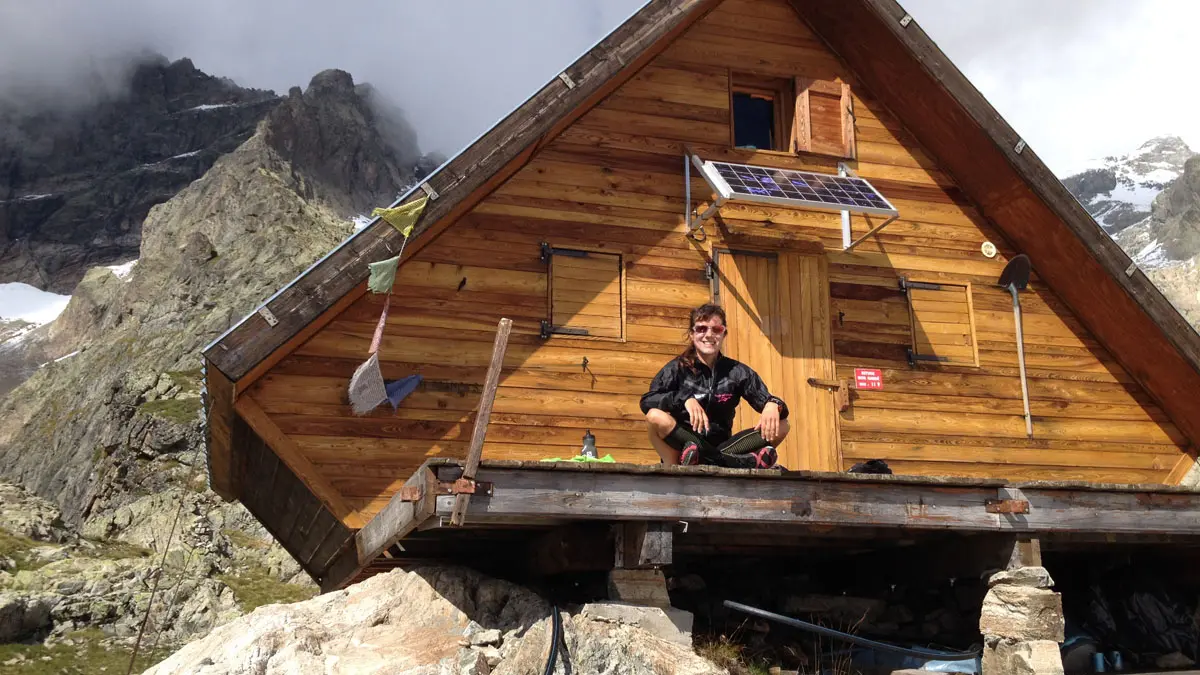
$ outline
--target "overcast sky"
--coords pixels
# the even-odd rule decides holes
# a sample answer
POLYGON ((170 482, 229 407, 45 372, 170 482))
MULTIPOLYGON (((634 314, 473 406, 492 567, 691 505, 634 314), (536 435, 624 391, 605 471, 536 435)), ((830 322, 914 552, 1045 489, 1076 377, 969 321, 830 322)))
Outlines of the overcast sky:
MULTIPOLYGON (((640 6, 642 0, 363 0, 335 3, 306 0, 36 0, 0 0, 0 95, 29 97, 48 88, 80 97, 89 89, 111 86, 111 66, 128 53, 150 48, 174 58, 188 56, 205 72, 231 77, 242 85, 286 91, 327 67, 346 68, 359 81, 370 81, 401 103, 419 132, 423 149, 452 154, 484 131, 640 6), (90 70, 107 73, 100 85, 79 75, 90 70)), ((1200 18, 1200 1, 1171 0, 909 0, 903 4, 1028 142, 1061 176, 1078 168, 1090 158, 1127 152, 1154 135, 1175 133, 1200 149, 1200 89, 1190 80, 1194 26, 1200 18)))

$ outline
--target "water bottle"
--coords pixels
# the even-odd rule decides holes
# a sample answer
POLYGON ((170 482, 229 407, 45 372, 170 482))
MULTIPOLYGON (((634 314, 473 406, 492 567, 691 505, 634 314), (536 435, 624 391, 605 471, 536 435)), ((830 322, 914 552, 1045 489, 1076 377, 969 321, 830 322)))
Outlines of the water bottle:
POLYGON ((591 432, 589 428, 583 437, 583 446, 580 453, 583 456, 594 458, 598 458, 598 454, 595 442, 595 437, 591 432))

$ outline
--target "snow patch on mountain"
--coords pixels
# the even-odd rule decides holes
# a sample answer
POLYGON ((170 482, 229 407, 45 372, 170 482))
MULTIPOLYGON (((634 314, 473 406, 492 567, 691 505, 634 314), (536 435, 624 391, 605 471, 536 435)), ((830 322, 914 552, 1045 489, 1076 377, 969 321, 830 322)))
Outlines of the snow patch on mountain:
POLYGON ((71 296, 52 293, 38 289, 30 285, 18 282, 0 284, 0 320, 18 320, 35 325, 41 325, 54 320, 66 308, 71 296))
POLYGON ((135 267, 139 259, 134 259, 124 263, 105 267, 109 270, 120 280, 127 281, 132 273, 134 267, 135 267))
POLYGON ((1151 139, 1133 151, 1124 155, 1104 157, 1089 164, 1083 171, 1064 179, 1064 183, 1102 227, 1112 235, 1140 223, 1150 216, 1154 200, 1165 188, 1182 174, 1185 161, 1196 154, 1178 136, 1164 136, 1151 139))

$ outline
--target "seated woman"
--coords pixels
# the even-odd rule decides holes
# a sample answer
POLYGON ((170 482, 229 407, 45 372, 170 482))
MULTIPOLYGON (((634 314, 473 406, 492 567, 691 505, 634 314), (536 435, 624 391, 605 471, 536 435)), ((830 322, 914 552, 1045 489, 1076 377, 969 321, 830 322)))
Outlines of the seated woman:
POLYGON ((648 422, 650 441, 664 463, 691 465, 701 463, 744 468, 771 468, 777 463, 776 447, 789 432, 787 405, 780 399, 771 395, 758 374, 746 365, 719 353, 726 333, 725 311, 718 305, 706 304, 691 311, 688 348, 661 369, 652 381, 649 392, 641 397, 641 408, 648 422), (756 426, 732 435, 732 426, 736 410, 743 397, 762 416, 756 426))

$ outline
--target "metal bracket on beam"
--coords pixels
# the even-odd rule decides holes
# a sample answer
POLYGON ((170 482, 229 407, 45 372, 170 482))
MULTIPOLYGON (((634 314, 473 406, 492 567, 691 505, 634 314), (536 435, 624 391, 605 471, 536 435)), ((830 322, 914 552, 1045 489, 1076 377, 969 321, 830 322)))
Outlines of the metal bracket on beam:
POLYGON ((1022 515, 1030 513, 1031 507, 1029 500, 1020 488, 1013 488, 1003 487, 998 489, 997 494, 995 498, 985 500, 985 508, 988 513, 1007 515, 1022 515))
MULTIPOLYGON (((463 478, 460 478, 452 482, 440 481, 436 484, 437 495, 458 495, 462 494, 491 496, 494 492, 494 484, 490 482, 481 482, 463 478)), ((419 502, 423 497, 423 492, 421 488, 416 486, 404 486, 399 489, 397 494, 400 501, 411 502, 419 502)))
POLYGON ((494 485, 489 482, 480 482, 465 478, 461 478, 451 483, 439 483, 439 494, 454 495, 492 495, 494 491, 494 485))
POLYGON ((989 499, 985 501, 985 508, 988 513, 999 514, 1026 514, 1030 513, 1030 505, 1028 501, 1012 499, 989 499))
POLYGON ((269 326, 273 327, 278 324, 278 319, 265 305, 258 310, 258 314, 267 322, 269 326))
POLYGON ((902 27, 906 27, 912 22, 913 18, 911 14, 905 13, 903 17, 898 21, 902 27))
POLYGON ((426 193, 428 199, 432 201, 438 199, 439 193, 433 188, 431 184, 427 182, 422 182, 419 187, 422 191, 426 193))

